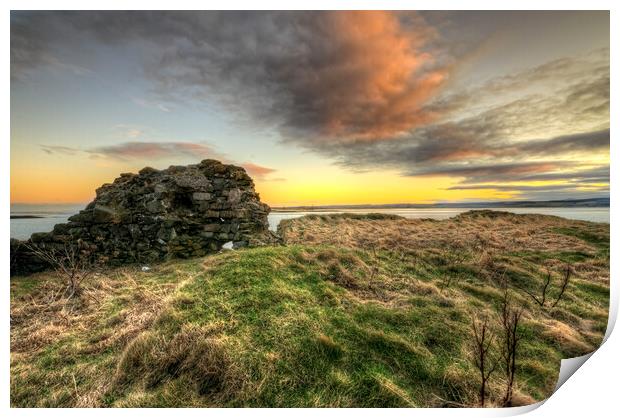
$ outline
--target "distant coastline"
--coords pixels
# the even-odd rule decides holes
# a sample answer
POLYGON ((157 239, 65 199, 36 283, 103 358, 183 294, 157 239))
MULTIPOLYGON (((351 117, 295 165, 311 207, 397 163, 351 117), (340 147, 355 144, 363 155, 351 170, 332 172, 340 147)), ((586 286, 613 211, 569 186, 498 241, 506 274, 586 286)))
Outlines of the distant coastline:
POLYGON ((414 204, 410 203, 390 204, 370 204, 348 205, 284 206, 277 206, 271 208, 273 212, 308 211, 316 211, 346 209, 419 209, 446 208, 532 208, 539 207, 543 208, 566 207, 609 207, 610 203, 610 197, 604 198, 580 199, 553 200, 549 201, 496 201, 474 202, 439 203, 429 204, 414 204))
POLYGON ((11 214, 10 219, 33 219, 44 218, 44 216, 32 215, 12 215, 11 214))

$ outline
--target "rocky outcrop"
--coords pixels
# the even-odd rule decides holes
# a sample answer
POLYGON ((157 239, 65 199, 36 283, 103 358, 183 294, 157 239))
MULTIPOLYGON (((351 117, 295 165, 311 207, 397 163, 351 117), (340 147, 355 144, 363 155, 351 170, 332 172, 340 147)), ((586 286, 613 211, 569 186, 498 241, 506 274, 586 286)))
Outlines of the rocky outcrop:
POLYGON ((232 241, 234 247, 244 247, 269 234, 267 218, 270 208, 260 200, 254 188, 254 184, 243 168, 213 160, 205 160, 198 164, 186 166, 172 166, 164 170, 144 168, 138 174, 124 173, 110 184, 105 184, 96 190, 96 198, 86 208, 70 218, 68 223, 56 225, 52 232, 33 234, 27 242, 11 240, 11 274, 25 274, 44 269, 46 265, 27 249, 33 246, 50 249, 71 245, 89 249, 107 264, 116 265, 139 262, 144 263, 176 257, 184 258, 204 255, 219 250, 223 244, 232 241))

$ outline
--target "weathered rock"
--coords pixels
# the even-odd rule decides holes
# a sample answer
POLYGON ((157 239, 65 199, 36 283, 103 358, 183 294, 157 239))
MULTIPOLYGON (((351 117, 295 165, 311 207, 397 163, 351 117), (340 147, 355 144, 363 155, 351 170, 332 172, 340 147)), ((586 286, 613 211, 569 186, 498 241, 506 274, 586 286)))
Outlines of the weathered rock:
POLYGON ((263 240, 269 236, 267 218, 270 208, 260 200, 254 188, 254 184, 243 168, 213 160, 205 160, 198 164, 186 166, 172 166, 165 170, 158 170, 148 167, 144 168, 137 174, 122 174, 110 184, 105 184, 96 190, 96 198, 79 213, 69 218, 69 223, 55 225, 53 232, 33 234, 29 241, 11 240, 11 274, 26 274, 42 270, 47 266, 27 249, 30 244, 43 248, 61 248, 66 245, 75 245, 79 241, 96 247, 95 253, 112 265, 131 263, 144 263, 176 257, 190 257, 216 251, 226 242, 234 241, 234 247, 243 247, 263 240))

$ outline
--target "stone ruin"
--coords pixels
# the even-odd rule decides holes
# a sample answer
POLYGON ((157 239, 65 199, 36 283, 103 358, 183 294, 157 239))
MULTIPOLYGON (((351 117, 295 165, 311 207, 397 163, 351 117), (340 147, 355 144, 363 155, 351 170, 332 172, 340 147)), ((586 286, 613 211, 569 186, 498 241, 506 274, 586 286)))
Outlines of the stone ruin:
POLYGON ((106 264, 115 265, 134 263, 146 263, 173 258, 199 257, 219 250, 224 244, 232 241, 233 248, 255 245, 274 237, 268 230, 267 216, 270 210, 269 206, 261 202, 252 180, 243 168, 213 160, 204 160, 198 164, 186 166, 172 166, 164 170, 158 170, 148 167, 141 170, 138 174, 128 173, 122 174, 110 184, 105 184, 96 190, 96 198, 77 214, 70 217, 68 223, 56 224, 51 232, 33 234, 28 241, 11 240, 11 275, 32 273, 49 267, 32 252, 32 247, 51 250, 65 248, 70 245, 88 249, 106 264))

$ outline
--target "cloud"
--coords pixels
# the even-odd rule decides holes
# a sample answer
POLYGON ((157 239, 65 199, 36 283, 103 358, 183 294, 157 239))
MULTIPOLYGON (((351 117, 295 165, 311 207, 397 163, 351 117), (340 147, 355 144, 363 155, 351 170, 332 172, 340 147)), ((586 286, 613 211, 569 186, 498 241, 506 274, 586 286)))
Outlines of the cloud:
POLYGON ((542 161, 540 162, 510 163, 490 163, 482 165, 478 165, 464 164, 455 166, 441 167, 432 167, 409 173, 413 176, 436 176, 465 177, 470 181, 481 181, 514 179, 520 176, 528 176, 534 173, 546 173, 552 170, 562 169, 567 163, 548 161, 542 161))
POLYGON ((575 185, 569 184, 543 185, 539 186, 525 185, 516 185, 494 184, 485 184, 483 185, 460 185, 447 188, 447 190, 494 190, 515 192, 532 191, 550 191, 570 189, 574 189, 575 185))
POLYGON ((585 187, 574 184, 562 184, 534 186, 524 185, 488 184, 489 185, 469 186, 455 186, 446 190, 490 190, 508 193, 517 198, 527 200, 552 200, 582 198, 595 198, 608 197, 610 191, 609 186, 585 187))
POLYGON ((56 154, 69 155, 86 154, 95 159, 107 158, 125 161, 132 160, 154 161, 163 160, 168 161, 178 159, 188 160, 217 159, 224 162, 242 166, 253 178, 260 180, 280 181, 282 179, 272 179, 268 176, 278 170, 250 162, 238 163, 231 161, 225 156, 217 152, 211 147, 205 144, 186 142, 125 142, 115 145, 83 149, 61 146, 40 145, 41 149, 46 153, 51 155, 56 154))
POLYGON ((70 147, 64 146, 44 145, 40 145, 40 148, 46 153, 50 155, 53 154, 57 154, 74 155, 81 151, 78 151, 80 150, 70 147))
POLYGON ((608 164, 588 162, 593 156, 602 161, 609 156, 610 135, 609 126, 609 64, 607 51, 595 51, 587 56, 561 60, 552 65, 545 65, 499 80, 494 80, 455 96, 441 97, 428 104, 444 115, 444 119, 413 130, 392 140, 378 143, 355 141, 346 144, 322 143, 302 144, 313 150, 334 159, 341 166, 354 170, 393 169, 405 176, 440 176, 458 179, 464 186, 497 182, 549 180, 566 181, 574 180, 571 187, 576 196, 583 192, 578 184, 609 183, 608 164), (554 83, 541 90, 532 89, 538 80, 554 79, 554 83), (592 72, 585 71, 587 60, 591 60, 592 72), (595 173, 587 173, 589 166, 598 166, 595 173))
MULTIPOLYGON (((443 176, 457 179, 466 190, 485 184, 551 179, 570 182, 575 188, 566 187, 561 193, 580 193, 578 184, 592 184, 609 178, 608 164, 587 161, 605 161, 609 154, 609 48, 598 49, 578 56, 568 56, 495 77, 476 85, 454 86, 449 83, 451 72, 460 65, 459 58, 476 49, 474 45, 453 47, 440 35, 441 16, 410 12, 139 12, 32 12, 11 14, 11 76, 22 74, 45 65, 65 46, 81 40, 132 49, 142 61, 143 73, 151 83, 153 97, 134 99, 137 104, 166 111, 180 103, 216 103, 236 114, 247 115, 264 124, 277 127, 284 142, 320 154, 344 168, 355 171, 394 170, 405 176, 443 176), (583 176, 589 170, 599 170, 599 175, 583 176)), ((158 157, 168 155, 203 156, 213 150, 161 143, 152 145, 129 143, 88 151, 118 158, 133 158, 133 154, 158 157)))
POLYGON ((598 166, 594 168, 580 168, 579 163, 573 162, 560 162, 552 166, 545 167, 543 162, 541 169, 523 170, 520 172, 509 172, 501 173, 501 169, 495 172, 491 165, 486 173, 482 172, 478 173, 480 175, 470 175, 465 179, 461 181, 461 184, 470 184, 483 182, 504 180, 509 181, 531 182, 560 181, 572 183, 609 183, 609 165, 598 166))
POLYGON ((424 48, 434 35, 434 31, 416 14, 404 15, 388 12, 340 12, 268 13, 211 13, 183 35, 190 42, 174 41, 155 64, 147 67, 147 73, 156 83, 159 92, 165 97, 216 98, 234 111, 251 114, 260 121, 270 120, 278 126, 286 137, 302 137, 309 142, 318 137, 336 141, 357 138, 376 140, 399 134, 429 122, 435 115, 421 111, 422 106, 442 84, 446 77, 445 70, 434 60, 433 51, 424 48))
MULTIPOLYGON (((350 153, 341 160, 341 164, 352 166, 371 164, 399 167, 410 176, 419 173, 446 172, 454 168, 458 171, 463 164, 470 168, 477 161, 482 162, 491 160, 493 165, 506 159, 530 159, 542 157, 548 159, 555 156, 564 156, 577 153, 609 152, 610 129, 593 132, 582 133, 551 138, 517 142, 502 141, 493 134, 466 123, 437 125, 421 132, 415 137, 410 137, 380 145, 370 144, 359 144, 349 147, 350 153)), ((539 162, 528 165, 539 166, 539 162)))
POLYGON ((608 128, 600 131, 566 135, 550 139, 534 140, 516 144, 499 151, 504 152, 514 152, 520 155, 526 155, 530 157, 540 156, 559 155, 582 152, 603 151, 608 151, 610 146, 610 132, 608 128))
MULTIPOLYGON (((62 29, 63 23, 57 19, 46 19, 46 13, 39 14, 33 20, 33 15, 23 12, 11 12, 11 46, 10 50, 11 72, 11 80, 16 81, 24 78, 32 68, 47 66, 62 71, 68 71, 74 75, 81 76, 92 73, 91 69, 60 59, 50 47, 50 37, 54 38, 61 33, 67 33, 62 29)), ((65 35, 60 36, 65 39, 65 35)))
POLYGON ((249 175, 257 179, 261 180, 270 174, 276 172, 277 170, 267 167, 261 166, 257 164, 249 162, 245 162, 240 165, 247 171, 249 175))
POLYGON ((473 171, 466 173, 462 173, 467 175, 466 179, 454 186, 447 188, 447 190, 493 190, 510 193, 528 198, 541 198, 546 199, 566 197, 603 197, 609 195, 609 165, 587 169, 567 171, 555 168, 543 169, 541 173, 533 174, 538 170, 526 168, 522 170, 506 170, 502 172, 502 167, 488 167, 484 170, 473 171), (522 184, 530 181, 547 182, 546 184, 522 184), (505 183, 489 183, 493 181, 501 181, 505 183), (521 184, 513 184, 518 181, 521 184))
POLYGON ((201 160, 207 158, 226 159, 206 144, 187 142, 141 142, 131 141, 118 144, 84 149, 62 146, 58 146, 40 145, 41 149, 48 154, 53 154, 76 155, 80 153, 84 153, 89 155, 94 158, 109 158, 123 160, 131 160, 135 159, 148 160, 155 160, 181 158, 197 160, 201 160))
POLYGON ((133 139, 141 138, 146 134, 147 130, 146 128, 138 126, 123 124, 119 124, 114 126, 114 130, 120 135, 124 138, 133 139))
MULTIPOLYGON (((374 140, 389 138, 430 122, 436 115, 421 108, 443 84, 447 76, 446 63, 435 48, 438 33, 416 12, 353 11, 314 12, 35 12, 19 14, 12 22, 12 72, 18 74, 43 64, 42 57, 78 36, 109 44, 139 43, 141 55, 145 56, 144 71, 160 98, 167 100, 214 99, 234 110, 276 123, 287 137, 302 136, 310 141, 317 137, 338 141, 352 138, 374 140)), ((168 107, 159 101, 141 98, 136 103, 168 111, 168 107)))
POLYGON ((104 156, 122 159, 132 159, 136 158, 145 159, 160 159, 177 157, 204 158, 214 157, 217 155, 209 146, 201 144, 186 142, 127 142, 120 144, 93 148, 86 151, 92 155, 99 156, 104 156))
POLYGON ((142 107, 155 109, 159 110, 163 112, 170 112, 170 107, 166 104, 155 101, 142 98, 134 98, 136 97, 132 98, 133 103, 134 103, 142 107))

